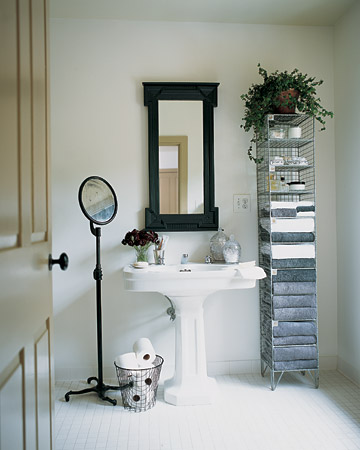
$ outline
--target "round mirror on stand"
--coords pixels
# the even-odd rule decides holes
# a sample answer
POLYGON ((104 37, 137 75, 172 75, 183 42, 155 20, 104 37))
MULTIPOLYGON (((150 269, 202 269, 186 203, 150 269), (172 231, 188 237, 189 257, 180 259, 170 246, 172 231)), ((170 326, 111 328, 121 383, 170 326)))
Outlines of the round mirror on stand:
POLYGON ((105 395, 107 390, 121 390, 129 387, 129 384, 122 386, 113 386, 105 385, 103 381, 102 334, 102 323, 101 292, 102 270, 100 258, 100 246, 101 228, 93 225, 105 225, 111 222, 116 215, 118 206, 115 192, 111 185, 104 179, 98 176, 92 176, 85 179, 80 186, 78 196, 80 207, 85 216, 90 222, 90 228, 91 232, 96 238, 96 266, 93 272, 93 276, 96 282, 96 299, 97 341, 98 373, 98 377, 92 376, 87 379, 88 385, 94 380, 97 384, 89 388, 78 391, 70 391, 65 394, 65 399, 68 403, 71 394, 72 395, 94 392, 102 399, 116 405, 117 401, 105 395))
POLYGON ((79 189, 79 203, 82 211, 89 220, 99 225, 104 225, 110 223, 116 215, 118 205, 116 195, 111 185, 103 178, 96 176, 92 176, 85 179, 82 183, 79 189))

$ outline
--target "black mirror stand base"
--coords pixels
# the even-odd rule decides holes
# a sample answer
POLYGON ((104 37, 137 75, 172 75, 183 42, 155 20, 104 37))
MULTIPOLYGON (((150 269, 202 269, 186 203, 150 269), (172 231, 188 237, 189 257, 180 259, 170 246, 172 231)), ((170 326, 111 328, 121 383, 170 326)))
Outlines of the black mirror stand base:
POLYGON ((131 387, 131 383, 127 384, 123 386, 116 386, 106 385, 102 382, 99 382, 99 377, 90 377, 86 380, 89 385, 92 381, 97 381, 97 385, 90 388, 88 388, 78 391, 68 391, 65 395, 65 399, 67 403, 71 395, 75 395, 88 393, 93 392, 97 393, 98 397, 102 400, 110 402, 114 407, 117 403, 117 400, 109 397, 105 395, 106 391, 111 390, 123 390, 127 388, 131 387))
POLYGON ((96 238, 96 266, 93 272, 93 276, 96 282, 96 288, 97 330, 97 348, 98 370, 98 377, 91 376, 87 380, 88 385, 93 381, 97 382, 96 386, 77 391, 68 391, 65 395, 66 402, 70 400, 70 395, 76 395, 89 393, 93 392, 97 393, 98 397, 102 400, 110 402, 114 407, 117 403, 117 400, 109 397, 105 395, 106 391, 111 390, 123 390, 132 386, 132 383, 121 386, 113 386, 104 384, 103 379, 103 365, 102 342, 102 320, 101 297, 101 291, 102 271, 100 257, 100 247, 101 227, 94 227, 93 222, 90 221, 90 228, 91 232, 96 238))

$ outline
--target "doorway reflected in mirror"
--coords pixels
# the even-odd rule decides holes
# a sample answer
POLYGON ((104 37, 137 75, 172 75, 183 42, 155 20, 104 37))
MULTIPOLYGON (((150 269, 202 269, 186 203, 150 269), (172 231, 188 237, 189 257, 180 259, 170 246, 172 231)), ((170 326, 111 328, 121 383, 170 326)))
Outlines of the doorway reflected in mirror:
POLYGON ((204 203, 203 188, 204 184, 203 173, 203 101, 163 100, 159 102, 159 172, 160 214, 191 214, 204 213, 204 203))

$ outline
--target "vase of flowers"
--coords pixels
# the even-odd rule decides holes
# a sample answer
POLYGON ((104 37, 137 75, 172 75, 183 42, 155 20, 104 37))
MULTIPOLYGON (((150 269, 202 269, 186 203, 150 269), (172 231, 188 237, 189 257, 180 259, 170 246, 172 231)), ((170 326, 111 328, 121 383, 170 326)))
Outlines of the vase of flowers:
POLYGON ((123 245, 128 245, 131 247, 133 247, 136 253, 136 262, 148 262, 148 250, 151 245, 158 243, 158 233, 151 231, 132 229, 134 230, 127 232, 122 242, 123 245))

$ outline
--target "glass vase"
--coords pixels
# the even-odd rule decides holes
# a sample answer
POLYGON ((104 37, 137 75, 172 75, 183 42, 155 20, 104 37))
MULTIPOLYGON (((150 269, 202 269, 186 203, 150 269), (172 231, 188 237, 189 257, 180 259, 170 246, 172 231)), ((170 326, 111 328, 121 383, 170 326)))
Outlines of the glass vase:
POLYGON ((231 235, 229 240, 225 243, 223 250, 224 258, 226 263, 229 264, 235 264, 239 263, 241 254, 241 247, 239 243, 235 240, 234 235, 231 235))
POLYGON ((223 248, 228 239, 222 228, 219 228, 218 232, 213 236, 211 237, 210 242, 210 254, 214 261, 224 261, 223 248))
POLYGON ((145 245, 146 246, 135 246, 133 247, 135 251, 136 255, 136 262, 148 262, 148 252, 149 246, 145 245))

